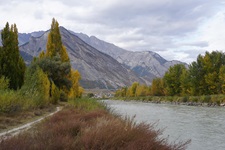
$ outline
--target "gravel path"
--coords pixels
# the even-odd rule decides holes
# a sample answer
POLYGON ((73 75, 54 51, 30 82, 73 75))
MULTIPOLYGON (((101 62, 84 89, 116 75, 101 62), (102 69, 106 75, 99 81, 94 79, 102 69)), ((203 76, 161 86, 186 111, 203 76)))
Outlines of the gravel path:
POLYGON ((21 132, 26 130, 30 128, 34 125, 40 122, 44 119, 53 115, 58 112, 63 108, 61 107, 57 107, 56 111, 51 113, 51 114, 44 116, 36 120, 23 125, 12 129, 4 132, 0 133, 0 142, 3 140, 12 136, 14 136, 20 133, 21 132))

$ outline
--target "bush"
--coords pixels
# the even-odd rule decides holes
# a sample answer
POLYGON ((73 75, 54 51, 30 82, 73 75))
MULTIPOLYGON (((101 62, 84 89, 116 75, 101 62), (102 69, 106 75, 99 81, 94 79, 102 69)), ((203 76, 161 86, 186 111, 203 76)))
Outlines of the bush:
POLYGON ((207 103, 211 102, 211 96, 209 95, 204 95, 206 96, 202 96, 201 95, 200 100, 202 103, 207 103))
POLYGON ((25 97, 29 97, 33 100, 34 104, 38 107, 42 107, 50 103, 50 94, 49 96, 50 88, 50 82, 47 76, 42 70, 41 68, 37 67, 34 73, 29 69, 28 70, 26 73, 25 80, 25 82, 22 88, 21 87, 21 92, 25 97))
POLYGON ((78 150, 87 149, 97 150, 102 149, 121 149, 128 150, 132 149, 153 150, 178 150, 185 149, 189 141, 187 142, 176 144, 168 144, 166 139, 159 138, 159 135, 161 135, 161 131, 154 131, 153 126, 144 123, 138 124, 134 123, 132 119, 122 120, 107 113, 106 111, 102 110, 88 112, 80 110, 68 108, 56 114, 52 117, 48 119, 33 132, 31 131, 24 134, 21 134, 10 139, 6 139, 6 140, 0 143, 1 150, 28 149, 47 149, 51 150, 56 149, 74 149, 78 150))
POLYGON ((68 95, 62 90, 60 90, 60 99, 59 97, 60 101, 64 102, 68 101, 68 95))
POLYGON ((23 109, 23 101, 21 97, 19 96, 17 92, 13 91, 8 91, 4 92, 1 92, 0 95, 0 112, 9 113, 15 112, 23 109))
POLYGON ((186 96, 182 98, 182 102, 186 103, 187 102, 189 101, 189 97, 186 96))
POLYGON ((9 85, 9 79, 8 79, 3 76, 1 77, 0 78, 0 91, 3 90, 4 90, 8 89, 9 85))
POLYGON ((87 97, 90 98, 94 97, 94 94, 93 93, 89 93, 88 92, 87 97))
POLYGON ((53 104, 57 104, 59 99, 60 99, 60 91, 54 83, 55 82, 51 82, 51 93, 50 102, 53 104))

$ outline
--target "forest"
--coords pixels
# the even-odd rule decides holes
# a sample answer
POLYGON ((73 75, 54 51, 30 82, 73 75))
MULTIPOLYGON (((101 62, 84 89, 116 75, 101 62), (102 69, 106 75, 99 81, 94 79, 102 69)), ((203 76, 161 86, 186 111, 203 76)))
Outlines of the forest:
POLYGON ((224 103, 224 97, 222 95, 225 94, 225 53, 218 51, 212 51, 211 53, 207 52, 203 55, 199 55, 196 61, 192 62, 188 67, 183 64, 178 64, 171 67, 169 69, 165 74, 163 78, 157 78, 153 79, 151 86, 142 85, 136 82, 129 87, 124 87, 116 91, 115 96, 118 97, 135 97, 158 96, 167 96, 184 97, 182 101, 188 101, 188 97, 195 97, 195 99, 194 101, 198 101, 196 98, 197 97, 204 97, 206 102, 211 102, 211 98, 216 96, 219 97, 223 97, 223 98, 219 99, 216 103, 224 103))
POLYGON ((79 81, 81 77, 79 72, 71 68, 70 60, 65 47, 62 43, 59 29, 59 25, 57 21, 53 18, 49 34, 46 48, 46 52, 42 51, 39 56, 33 59, 32 63, 28 66, 26 66, 24 61, 19 52, 18 41, 18 30, 16 24, 10 26, 7 22, 1 33, 2 42, 2 46, 0 48, 0 112, 5 113, 10 113, 25 110, 37 108, 42 108, 51 104, 57 104, 59 99, 61 101, 66 101, 69 99, 78 98, 82 96, 83 88, 79 85, 79 81))

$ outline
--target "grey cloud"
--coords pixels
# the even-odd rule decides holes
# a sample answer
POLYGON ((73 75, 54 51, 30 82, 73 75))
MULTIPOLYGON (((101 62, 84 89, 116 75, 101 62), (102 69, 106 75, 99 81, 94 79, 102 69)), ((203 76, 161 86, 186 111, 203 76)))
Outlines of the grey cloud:
POLYGON ((205 41, 201 41, 197 42, 189 43, 183 44, 189 46, 193 46, 202 48, 210 46, 209 45, 209 43, 205 41))

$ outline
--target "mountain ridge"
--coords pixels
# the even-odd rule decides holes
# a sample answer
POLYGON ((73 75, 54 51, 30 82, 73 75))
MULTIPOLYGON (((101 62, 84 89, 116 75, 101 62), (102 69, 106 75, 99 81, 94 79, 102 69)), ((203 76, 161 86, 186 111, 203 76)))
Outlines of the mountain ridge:
MULTIPOLYGON (((119 87, 126 86, 132 84, 132 82, 137 81, 141 83, 145 83, 133 73, 122 65, 112 57, 106 54, 99 51, 91 46, 87 44, 77 36, 72 34, 66 29, 64 27, 60 27, 60 31, 63 43, 67 49, 71 62, 72 67, 80 72, 82 77, 81 81, 81 85, 86 88, 98 88, 115 89, 119 87)), ((47 41, 48 31, 47 31, 40 37, 31 37, 28 42, 20 46, 20 51, 25 53, 31 56, 38 56, 41 51, 46 49, 46 45, 47 41)))
MULTIPOLYGON (((129 86, 134 81, 150 85, 153 79, 159 77, 163 77, 163 76, 170 66, 177 64, 184 63, 176 60, 168 61, 162 57, 158 54, 152 51, 129 51, 119 47, 111 43, 101 40, 94 36, 89 36, 82 33, 78 33, 68 30, 64 27, 60 27, 60 31, 62 38, 62 43, 66 46, 69 56, 71 60, 72 67, 80 72, 82 76, 81 84, 86 88, 110 88, 115 89, 119 87, 125 86, 129 86), (97 66, 94 65, 97 63, 97 66)), ((19 33, 18 37, 20 44, 20 52, 25 60, 26 64, 28 64, 32 61, 33 57, 37 57, 41 51, 46 49, 47 38, 49 30, 45 31, 41 31, 23 34, 24 33, 19 33)))
POLYGON ((171 66, 182 63, 183 65, 184 63, 187 67, 187 64, 176 60, 168 61, 162 57, 158 54, 152 51, 129 51, 121 48, 111 43, 106 42, 102 40, 101 40, 94 36, 90 36, 90 37, 82 33, 77 33, 73 32, 71 33, 75 34, 87 43, 92 46, 104 53, 105 53, 111 56, 119 62, 127 67, 127 68, 132 70, 141 77, 149 81, 157 77, 162 77, 169 68, 171 66))

